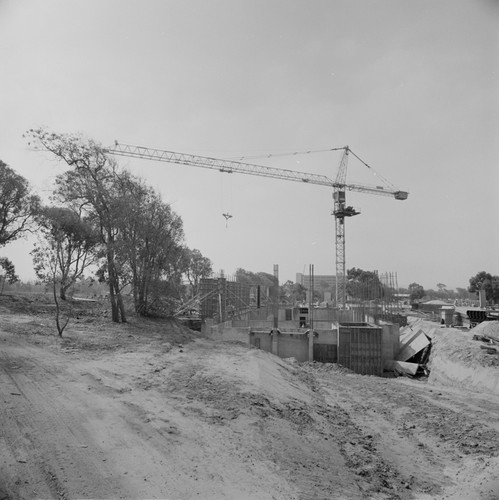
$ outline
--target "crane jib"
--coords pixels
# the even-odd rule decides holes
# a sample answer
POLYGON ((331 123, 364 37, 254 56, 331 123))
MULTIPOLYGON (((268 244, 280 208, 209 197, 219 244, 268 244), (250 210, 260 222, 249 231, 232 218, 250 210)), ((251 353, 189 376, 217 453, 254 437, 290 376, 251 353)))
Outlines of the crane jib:
POLYGON ((382 186, 373 186, 350 183, 346 184, 331 180, 327 176, 265 166, 201 156, 129 145, 120 144, 116 142, 114 146, 106 149, 107 153, 120 156, 140 158, 176 164, 180 164, 217 170, 223 173, 239 173, 318 185, 322 185, 336 189, 345 189, 352 191, 391 196, 398 200, 405 200, 408 196, 407 192, 394 189, 387 189, 382 186))

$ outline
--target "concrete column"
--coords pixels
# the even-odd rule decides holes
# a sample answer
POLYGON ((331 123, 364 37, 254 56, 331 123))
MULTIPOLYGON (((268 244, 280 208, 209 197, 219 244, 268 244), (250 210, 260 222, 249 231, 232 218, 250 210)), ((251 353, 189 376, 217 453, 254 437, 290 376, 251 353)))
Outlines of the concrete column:
POLYGON ((314 303, 313 305, 315 280, 314 273, 314 266, 312 263, 309 267, 310 287, 309 310, 309 325, 310 325, 308 341, 308 358, 309 362, 313 362, 313 353, 314 331, 314 303))
POLYGON ((279 333, 278 329, 273 329, 271 333, 272 340, 271 345, 271 351, 274 355, 278 356, 279 333))
POLYGON ((273 299, 273 317, 274 315, 273 322, 273 327, 276 331, 278 328, 279 302, 279 269, 277 264, 274 264, 274 277, 275 281, 273 289, 274 294, 273 299))
POLYGON ((484 290, 480 290, 478 291, 479 299, 479 307, 481 308, 485 308, 486 306, 486 291, 484 290))
POLYGON ((311 363, 313 360, 313 352, 314 338, 314 334, 312 328, 310 331, 309 329, 308 340, 308 359, 311 363))

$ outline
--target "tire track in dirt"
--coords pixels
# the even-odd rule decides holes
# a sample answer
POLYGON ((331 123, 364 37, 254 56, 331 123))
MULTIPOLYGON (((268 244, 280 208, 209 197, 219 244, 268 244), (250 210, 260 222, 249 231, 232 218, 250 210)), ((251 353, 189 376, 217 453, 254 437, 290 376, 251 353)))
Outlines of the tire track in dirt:
MULTIPOLYGON (((23 487, 15 487, 28 470, 35 482, 42 491, 36 491, 36 497, 46 495, 56 498, 67 498, 94 492, 105 492, 111 496, 115 490, 108 476, 96 462, 95 457, 86 452, 88 437, 79 424, 80 415, 76 414, 63 405, 63 392, 60 379, 54 378, 54 372, 46 369, 36 362, 36 354, 31 347, 27 349, 23 347, 24 355, 18 355, 18 349, 13 348, 13 354, 8 355, 3 351, 0 364, 2 368, 2 380, 8 379, 17 392, 9 391, 19 396, 2 416, 5 424, 4 431, 8 448, 13 456, 22 456, 16 463, 25 465, 12 467, 12 462, 5 472, 5 477, 10 477, 10 489, 23 497, 23 487), (67 477, 71 477, 71 489, 66 488, 67 477)), ((5 381, 2 385, 2 393, 6 394, 5 381)), ((27 497, 33 496, 33 491, 27 497)))
POLYGON ((465 456, 469 456, 475 463, 484 462, 499 455, 499 435, 497 431, 497 419, 492 423, 490 416, 496 414, 499 406, 494 398, 476 397, 472 394, 458 393, 416 382, 406 384, 404 379, 383 379, 353 374, 338 373, 323 367, 308 365, 304 369, 316 374, 325 393, 327 401, 344 409, 349 417, 363 435, 372 437, 374 457, 384 461, 396 471, 408 491, 398 494, 409 499, 414 492, 424 498, 438 498, 456 481, 456 473, 462 465, 465 456))

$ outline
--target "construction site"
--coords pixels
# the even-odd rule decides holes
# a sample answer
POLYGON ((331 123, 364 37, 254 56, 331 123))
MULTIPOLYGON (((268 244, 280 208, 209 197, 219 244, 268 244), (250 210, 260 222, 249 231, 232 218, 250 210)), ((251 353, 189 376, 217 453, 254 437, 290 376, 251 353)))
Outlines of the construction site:
MULTIPOLYGON (((356 300, 347 302, 346 244, 345 220, 361 213, 347 203, 346 191, 354 191, 374 195, 388 196, 400 201, 408 199, 408 192, 401 190, 376 173, 377 185, 347 182, 348 159, 351 154, 368 170, 374 170, 347 146, 340 148, 331 148, 330 151, 342 151, 335 180, 322 175, 281 169, 236 161, 213 158, 123 144, 116 141, 114 145, 105 151, 110 155, 211 169, 226 174, 236 173, 329 187, 333 189, 335 232, 335 251, 334 300, 330 300, 331 307, 317 309, 313 303, 315 290, 314 265, 310 265, 307 286, 308 301, 302 304, 290 304, 283 308, 279 296, 279 267, 275 263, 273 272, 274 284, 263 289, 257 284, 243 284, 222 276, 201 280, 200 292, 175 312, 177 317, 193 308, 203 326, 202 332, 211 338, 245 341, 282 357, 292 357, 300 361, 314 361, 337 362, 349 368, 355 366, 358 373, 382 375, 384 362, 391 362, 398 350, 398 337, 392 320, 397 320, 399 326, 406 326, 403 316, 398 313, 398 299, 394 296, 398 290, 393 273, 384 274, 385 286, 378 280, 379 291, 369 290, 369 285, 362 284, 363 290, 356 290, 356 300)), ((223 213, 227 220, 231 214, 223 213)))
MULTIPOLYGON (((274 309, 272 303, 220 323, 217 318, 206 318, 202 333, 188 329, 178 320, 134 320, 118 325, 106 320, 106 302, 78 301, 77 319, 69 325, 62 339, 54 335, 50 297, 0 294, 0 393, 2 426, 0 430, 0 498, 5 499, 47 498, 290 499, 495 499, 499 490, 499 423, 497 419, 499 404, 499 321, 490 314, 473 325, 465 315, 461 326, 455 325, 456 312, 405 312, 406 327, 382 320, 361 321, 360 311, 332 311, 303 307, 274 309)), ((219 286, 215 299, 205 304, 207 315, 211 308, 224 318, 223 291, 229 283, 219 279, 204 286, 219 286)), ((247 292, 235 286, 227 295, 247 296, 247 292)))
MULTIPOLYGON (((187 310, 200 320, 202 333, 212 339, 244 342, 284 358, 292 358, 298 361, 338 363, 361 374, 381 376, 385 368, 393 368, 400 350, 398 329, 408 323, 401 313, 396 273, 385 273, 370 283, 348 283, 346 266, 345 220, 361 213, 347 203, 347 190, 373 195, 388 196, 400 201, 407 200, 409 193, 398 188, 376 173, 377 185, 347 182, 348 161, 351 154, 368 170, 374 170, 347 146, 329 150, 342 152, 335 180, 325 176, 291 170, 287 170, 230 160, 212 158, 123 144, 115 141, 115 145, 107 149, 107 154, 149 161, 156 161, 214 170, 224 174, 235 173, 329 187, 333 189, 335 232, 335 276, 320 278, 334 284, 334 300, 329 292, 325 307, 316 307, 314 296, 316 291, 314 265, 310 264, 305 284, 307 299, 302 303, 283 304, 279 293, 279 265, 273 264, 273 285, 264 287, 256 283, 244 283, 226 277, 222 274, 216 278, 205 278, 201 280, 199 293, 177 310, 174 316, 181 317, 187 310)), ((227 220, 231 214, 223 213, 227 220)))
POLYGON ((108 153, 177 163, 327 186, 333 189, 335 229, 335 275, 316 275, 313 263, 306 273, 296 273, 305 295, 296 301, 281 292, 278 263, 264 283, 222 275, 201 278, 198 293, 177 306, 172 317, 135 317, 123 323, 109 322, 109 298, 73 296, 74 316, 62 335, 55 336, 51 294, 0 294, 0 493, 0 500, 36 498, 281 499, 420 499, 497 499, 499 495, 499 316, 482 297, 476 307, 459 307, 448 302, 428 301, 412 306, 399 294, 397 272, 371 272, 369 281, 349 280, 346 265, 345 220, 360 213, 346 202, 346 191, 353 190, 405 200, 409 193, 388 185, 368 186, 346 182, 347 159, 352 150, 345 146, 336 179, 230 161, 114 144, 108 153))
POLYGON ((499 140, 499 1, 200 0, 0 1, 1 92, 0 157, 0 500, 499 500, 499 235, 497 231, 499 140))

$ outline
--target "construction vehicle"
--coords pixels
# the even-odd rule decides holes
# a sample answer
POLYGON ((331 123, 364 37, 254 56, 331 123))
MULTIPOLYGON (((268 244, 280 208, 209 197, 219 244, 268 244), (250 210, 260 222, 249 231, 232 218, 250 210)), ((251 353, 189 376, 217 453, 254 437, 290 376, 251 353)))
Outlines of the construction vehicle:
POLYGON ((396 188, 387 181, 378 175, 384 186, 378 185, 374 186, 348 183, 346 181, 348 158, 350 152, 365 165, 371 169, 369 165, 362 160, 346 146, 339 148, 333 148, 329 151, 343 150, 338 172, 335 181, 323 175, 276 168, 226 159, 220 159, 132 145, 121 144, 116 141, 114 146, 107 148, 105 152, 118 156, 138 158, 211 169, 226 173, 239 173, 325 186, 333 188, 334 210, 336 237, 336 305, 345 308, 346 304, 346 271, 345 248, 345 218, 354 216, 360 213, 352 207, 346 205, 346 191, 352 191, 393 197, 397 200, 407 200, 408 192, 396 188))

